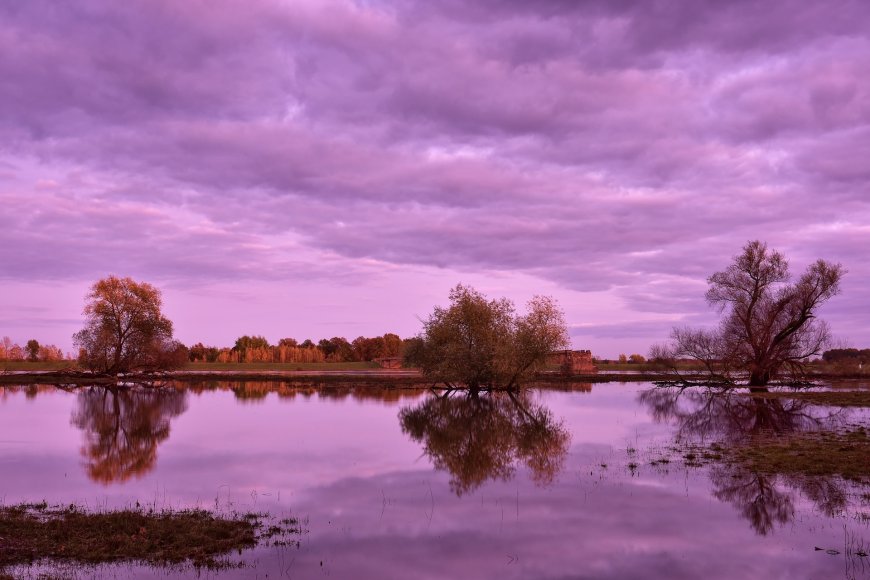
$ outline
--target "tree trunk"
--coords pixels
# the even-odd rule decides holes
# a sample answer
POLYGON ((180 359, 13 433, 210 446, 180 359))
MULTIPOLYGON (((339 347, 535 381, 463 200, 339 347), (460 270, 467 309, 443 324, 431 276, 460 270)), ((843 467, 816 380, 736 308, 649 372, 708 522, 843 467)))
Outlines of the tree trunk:
POLYGON ((769 370, 755 367, 750 371, 749 386, 766 386, 770 379, 770 374, 769 370))

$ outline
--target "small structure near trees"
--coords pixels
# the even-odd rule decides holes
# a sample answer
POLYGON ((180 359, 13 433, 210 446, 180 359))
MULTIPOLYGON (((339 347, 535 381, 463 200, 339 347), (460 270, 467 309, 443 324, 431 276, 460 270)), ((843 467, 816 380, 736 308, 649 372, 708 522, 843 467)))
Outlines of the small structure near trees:
POLYGON ((183 365, 188 357, 187 348, 173 340, 173 324, 161 313, 162 301, 161 291, 149 284, 137 282, 128 277, 124 278, 110 276, 95 282, 87 295, 83 313, 86 318, 85 327, 73 336, 74 345, 79 349, 79 363, 87 369, 107 374, 115 374, 137 371, 167 370, 183 365))
POLYGON ((816 318, 816 309, 840 292, 839 283, 845 272, 844 267, 820 259, 810 265, 796 282, 790 283, 788 263, 783 255, 759 241, 748 242, 729 268, 710 276, 706 300, 723 314, 719 327, 713 330, 684 328, 674 328, 670 345, 652 347, 650 357, 658 362, 672 363, 683 357, 702 362, 711 382, 734 383, 737 376, 746 375, 750 387, 763 387, 772 380, 788 374, 792 379, 804 376, 805 365, 811 357, 818 356, 830 339, 829 326, 816 318))
POLYGON ((443 383, 450 388, 466 388, 473 393, 486 389, 516 389, 532 374, 544 366, 550 353, 567 347, 569 343, 564 315, 553 299, 539 296, 529 301, 526 314, 518 316, 512 302, 504 298, 490 300, 473 288, 459 284, 450 291, 450 307, 436 307, 427 320, 416 344, 406 350, 406 362, 412 366, 419 366, 424 376, 436 383, 443 383))
POLYGON ((565 375, 588 374, 592 374, 597 373, 598 368, 594 365, 592 353, 588 350, 560 350, 560 351, 549 353, 547 359, 547 364, 558 366, 561 373, 565 375))

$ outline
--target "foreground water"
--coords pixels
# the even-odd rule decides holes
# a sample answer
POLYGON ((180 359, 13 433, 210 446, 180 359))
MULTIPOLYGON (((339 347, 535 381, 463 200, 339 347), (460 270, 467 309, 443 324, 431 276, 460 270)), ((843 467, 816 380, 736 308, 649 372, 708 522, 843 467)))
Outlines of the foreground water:
MULTIPOLYGON (((832 480, 807 480, 758 474, 722 464, 698 465, 677 444, 735 438, 756 430, 779 433, 868 422, 859 410, 821 409, 785 400, 753 401, 745 397, 717 398, 658 390, 647 384, 574 385, 565 391, 534 391, 523 397, 438 398, 423 390, 384 390, 371 387, 320 390, 265 383, 199 383, 158 389, 89 387, 69 392, 51 387, 0 387, 0 499, 7 504, 22 502, 74 503, 97 509, 143 505, 165 508, 204 507, 221 511, 260 511, 303 518, 305 530, 298 547, 259 548, 236 556, 246 567, 222 572, 123 566, 61 568, 59 574, 89 577, 168 577, 505 578, 837 578, 870 577, 870 560, 856 555, 870 546, 870 492, 832 480)), ((41 569, 14 569, 16 575, 36 575, 41 569)))

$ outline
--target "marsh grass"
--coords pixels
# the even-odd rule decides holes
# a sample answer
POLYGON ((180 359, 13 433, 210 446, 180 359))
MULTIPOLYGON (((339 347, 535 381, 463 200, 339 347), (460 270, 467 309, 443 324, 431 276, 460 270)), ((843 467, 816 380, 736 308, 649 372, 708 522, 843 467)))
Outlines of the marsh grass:
POLYGON ((239 553, 260 543, 275 545, 299 545, 295 538, 301 531, 298 520, 286 518, 279 521, 258 513, 219 515, 200 509, 155 511, 138 508, 94 513, 74 506, 52 506, 43 503, 0 506, 0 580, 3 576, 5 567, 27 565, 43 561, 68 562, 90 565, 125 562, 137 562, 157 566, 191 564, 196 567, 223 568, 239 565, 222 558, 233 552, 239 553))
POLYGON ((812 476, 838 476, 848 480, 870 482, 870 438, 865 427, 858 427, 852 430, 841 432, 809 432, 785 438, 768 439, 728 450, 727 456, 731 459, 747 465, 753 470, 765 473, 812 476))
POLYGON ((805 401, 811 404, 823 406, 852 407, 870 407, 870 391, 864 390, 833 390, 829 391, 774 391, 759 393, 753 393, 753 396, 763 398, 792 399, 805 401))
POLYGON ((865 427, 858 426, 844 431, 813 431, 787 436, 754 438, 742 443, 730 445, 715 443, 710 445, 696 444, 684 444, 671 447, 671 452, 682 457, 685 467, 696 468, 713 463, 736 464, 762 474, 813 477, 836 477, 862 484, 870 484, 870 435, 865 427))

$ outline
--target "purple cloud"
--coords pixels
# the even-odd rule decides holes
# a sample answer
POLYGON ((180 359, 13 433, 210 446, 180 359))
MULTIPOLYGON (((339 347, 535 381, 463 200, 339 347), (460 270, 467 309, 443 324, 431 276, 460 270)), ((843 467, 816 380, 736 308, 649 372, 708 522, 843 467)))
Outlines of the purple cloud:
MULTIPOLYGON (((111 272, 135 274, 191 299, 186 288, 231 284, 250 296, 271 284, 284 284, 290 294, 305 294, 298 280, 347 289, 344 300, 371 303, 358 317, 362 328, 378 327, 391 308, 383 288, 426 302, 432 295, 416 283, 434 276, 440 293, 457 281, 479 276, 485 288, 510 287, 517 300, 551 287, 571 316, 583 316, 588 299, 608 308, 614 326, 658 323, 663 338, 672 324, 707 316, 702 294, 704 278, 723 267, 747 239, 764 239, 793 258, 795 269, 817 257, 843 262, 850 271, 843 294, 826 309, 836 333, 858 344, 870 343, 870 310, 860 297, 870 278, 864 250, 870 236, 870 173, 863 152, 870 149, 870 8, 858 0, 813 5, 797 2, 478 2, 277 2, 94 2, 0 4, 0 279, 25 285, 48 279, 72 288, 111 272)), ((228 326, 281 336, 268 314, 276 305, 264 304, 228 326)), ((6 293, 7 309, 28 305, 27 295, 6 293)), ((646 351, 628 330, 623 350, 646 351)), ((311 329, 321 311, 297 313, 311 329)), ((28 325, 19 320, 8 332, 27 333, 28 325)), ((597 318, 573 324, 608 325, 597 318)), ((202 339, 217 337, 206 325, 202 339)))

